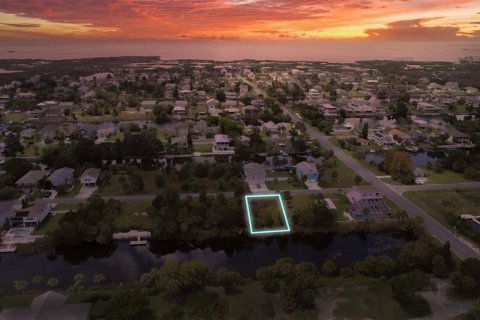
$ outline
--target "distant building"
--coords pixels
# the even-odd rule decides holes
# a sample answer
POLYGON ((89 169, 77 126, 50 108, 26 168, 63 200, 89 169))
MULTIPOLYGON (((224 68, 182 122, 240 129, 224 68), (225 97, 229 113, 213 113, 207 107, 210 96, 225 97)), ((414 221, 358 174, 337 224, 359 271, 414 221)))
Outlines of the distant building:
POLYGON ((223 151, 230 150, 230 140, 228 136, 224 134, 218 134, 214 136, 215 143, 214 145, 214 149, 218 151, 223 151))

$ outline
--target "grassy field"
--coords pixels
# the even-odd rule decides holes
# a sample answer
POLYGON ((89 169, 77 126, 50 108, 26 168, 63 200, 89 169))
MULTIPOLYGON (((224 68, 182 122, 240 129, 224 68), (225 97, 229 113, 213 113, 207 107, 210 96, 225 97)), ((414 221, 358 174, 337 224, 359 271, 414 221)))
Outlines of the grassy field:
POLYGON ((433 170, 424 167, 421 169, 423 169, 428 179, 428 183, 433 183, 433 184, 437 183, 439 184, 454 183, 458 183, 471 181, 471 180, 464 178, 463 174, 456 173, 450 170, 444 170, 440 173, 437 173, 433 170))
POLYGON ((288 171, 278 171, 268 172, 267 170, 266 177, 273 177, 271 178, 278 177, 290 177, 293 175, 288 171))
POLYGON ((55 214, 50 214, 46 219, 40 226, 36 232, 35 233, 40 235, 44 235, 48 233, 48 232, 52 232, 56 229, 57 229, 60 223, 60 219, 65 215, 62 213, 57 213, 55 214))
POLYGON ((24 121, 29 117, 24 113, 5 113, 4 116, 4 120, 7 122, 11 122, 9 121, 16 122, 20 122, 24 121))
POLYGON ((445 226, 451 228, 444 215, 447 212, 451 212, 456 215, 467 214, 471 214, 476 215, 480 214, 480 189, 467 189, 463 190, 436 190, 414 191, 405 192, 404 196, 421 208, 430 215, 445 226))
POLYGON ((253 217, 253 224, 255 229, 270 229, 283 228, 285 227, 285 223, 284 219, 278 199, 274 198, 259 198, 261 199, 250 200, 250 204, 251 214, 253 217))
MULTIPOLYGON (((192 178, 183 183, 188 183, 189 189, 182 189, 182 183, 173 175, 166 175, 165 179, 167 186, 177 189, 185 193, 194 193, 203 190, 207 192, 234 191, 236 179, 232 178, 226 182, 224 179, 192 178)), ((131 192, 127 193, 123 188, 120 182, 121 175, 116 174, 111 176, 110 180, 105 183, 102 187, 100 193, 103 196, 113 196, 122 195, 139 194, 154 195, 159 193, 164 187, 160 188, 156 186, 155 179, 157 172, 149 171, 142 171, 140 173, 143 179, 144 189, 142 192, 131 192)), ((128 180, 128 175, 123 175, 128 180)))
POLYGON ((65 203, 63 204, 59 204, 55 206, 54 211, 75 210, 77 210, 79 208, 79 204, 77 203, 65 203))
POLYGON ((303 189, 307 189, 303 182, 301 182, 295 179, 290 180, 292 181, 266 181, 266 183, 267 187, 271 190, 277 190, 275 191, 284 190, 303 189))
POLYGON ((337 188, 350 187, 354 185, 354 178, 357 174, 339 160, 337 159, 335 167, 322 167, 320 174, 320 186, 326 188, 337 188), (338 176, 337 178, 332 178, 332 174, 333 170, 337 172, 338 176))
POLYGON ((151 230, 152 226, 151 220, 147 214, 147 208, 151 205, 151 201, 143 201, 141 202, 128 202, 122 203, 122 213, 115 218, 114 225, 115 231, 128 231, 133 229, 140 230, 151 230))
POLYGON ((212 150, 212 145, 210 144, 195 144, 197 145, 193 145, 193 151, 196 152, 203 152, 201 153, 211 152, 212 150))

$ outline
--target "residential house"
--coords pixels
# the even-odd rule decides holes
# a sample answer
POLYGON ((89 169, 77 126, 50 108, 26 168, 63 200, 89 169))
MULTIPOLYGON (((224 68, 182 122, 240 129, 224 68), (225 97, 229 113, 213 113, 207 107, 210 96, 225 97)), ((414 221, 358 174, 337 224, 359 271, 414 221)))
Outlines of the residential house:
POLYGON ((40 181, 41 180, 46 176, 46 172, 42 170, 31 170, 15 182, 16 186, 21 188, 26 192, 30 192, 37 188, 40 181))
POLYGON ((266 172, 265 167, 263 164, 259 164, 254 162, 249 162, 243 166, 243 167, 244 180, 249 184, 258 185, 258 186, 263 185, 265 184, 266 178, 266 172))
POLYGON ((186 109, 186 107, 181 105, 175 105, 175 106, 173 109, 172 114, 174 115, 175 119, 179 120, 184 119, 187 114, 186 109))
POLYGON ((409 135, 405 132, 398 129, 393 129, 389 131, 389 135, 393 140, 397 142, 397 144, 405 144, 409 143, 412 139, 410 135, 409 135))
POLYGON ((383 200, 384 196, 382 192, 373 186, 368 185, 366 186, 355 186, 346 194, 347 198, 351 204, 348 210, 354 219, 367 220, 371 218, 381 218, 389 215, 391 212, 390 208, 387 206, 383 200))
POLYGON ((67 304, 68 296, 57 293, 53 291, 47 291, 41 295, 33 299, 33 300, 29 307, 9 308, 4 308, 0 314, 0 320, 11 320, 15 319, 22 320, 57 320, 61 319, 76 320, 88 320, 91 306, 91 303, 67 304))
POLYGON ((97 133, 97 137, 101 139, 104 139, 114 135, 117 133, 117 126, 112 122, 103 122, 98 128, 97 133))
POLYGON ((69 185, 73 184, 74 179, 74 175, 75 169, 66 167, 64 167, 54 171, 47 179, 52 185, 52 186, 56 187, 60 185, 65 185, 65 184, 69 185))
POLYGON ((186 136, 181 136, 177 137, 173 137, 170 142, 172 147, 173 148, 178 151, 182 151, 188 149, 188 140, 186 136))
POLYGON ((7 221, 11 227, 21 226, 22 227, 38 227, 48 215, 50 210, 50 206, 49 203, 43 200, 36 200, 33 204, 24 208, 20 208, 15 210, 8 216, 7 221))
POLYGON ((319 177, 319 173, 315 164, 308 162, 304 161, 299 163, 295 166, 296 168, 296 173, 298 178, 302 180, 304 179, 309 182, 314 182, 318 181, 319 177))
POLYGON ((189 124, 186 122, 182 122, 178 124, 177 124, 174 129, 176 136, 188 136, 189 132, 189 124))
POLYGON ((425 102, 418 102, 417 105, 416 109, 424 113, 433 113, 441 111, 441 108, 434 104, 425 102))
POLYGON ((322 112, 325 118, 330 119, 334 119, 338 117, 337 109, 336 107, 332 105, 327 103, 328 104, 322 104, 320 105, 320 109, 322 112))
POLYGON ((28 139, 34 137, 37 131, 37 130, 32 128, 28 128, 20 132, 20 134, 21 138, 28 139))
POLYGON ((142 109, 147 110, 153 110, 157 104, 155 100, 143 100, 140 105, 142 109))
POLYGON ((230 140, 228 136, 224 134, 216 134, 214 137, 215 142, 214 143, 214 150, 219 151, 223 151, 230 150, 230 140))
POLYGON ((279 132, 279 130, 278 125, 271 121, 267 121, 269 122, 263 122, 261 126, 264 131, 266 132, 273 133, 275 134, 279 132))
POLYGON ((83 186, 95 186, 98 184, 101 172, 101 170, 96 168, 89 168, 84 171, 80 177, 80 181, 83 186))
POLYGON ((91 123, 80 123, 82 124, 78 124, 77 129, 80 136, 84 138, 92 138, 97 136, 99 125, 91 123))
POLYGON ((462 132, 461 132, 453 127, 446 130, 447 134, 448 132, 449 137, 447 140, 451 143, 465 144, 469 144, 471 139, 469 135, 462 132))

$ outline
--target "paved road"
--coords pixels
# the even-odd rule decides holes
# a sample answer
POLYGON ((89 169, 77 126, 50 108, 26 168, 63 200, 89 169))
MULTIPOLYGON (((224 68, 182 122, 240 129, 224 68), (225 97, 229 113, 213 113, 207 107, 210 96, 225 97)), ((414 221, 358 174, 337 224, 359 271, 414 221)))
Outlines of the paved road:
POLYGON ((476 181, 470 182, 455 183, 447 184, 435 184, 413 185, 391 185, 391 187, 401 194, 407 191, 426 190, 436 190, 453 189, 453 190, 457 189, 461 189, 480 188, 480 182, 476 181))
MULTIPOLYGON (((430 216, 418 207, 401 195, 401 193, 395 189, 395 186, 388 185, 378 178, 372 173, 333 144, 327 137, 323 135, 316 129, 306 123, 307 133, 311 138, 318 140, 323 147, 328 150, 332 150, 337 158, 368 182, 381 191, 400 208, 406 211, 411 217, 423 217, 426 230, 443 243, 449 241, 451 246, 451 250, 461 259, 471 257, 480 258, 480 252, 471 244, 467 241, 461 239, 430 216)), ((299 121, 298 117, 292 112, 284 107, 285 112, 290 115, 292 119, 299 121)))
MULTIPOLYGON (((302 189, 294 190, 287 190, 294 196, 304 196, 316 194, 333 194, 347 191, 347 188, 325 188, 327 189, 317 190, 302 189)), ((127 195, 123 196, 106 196, 102 198, 106 200, 110 199, 114 199, 122 202, 151 201, 157 196, 155 195, 127 195)), ((86 202, 87 198, 80 199, 78 198, 56 198, 52 199, 43 199, 49 203, 62 204, 70 204, 86 202)), ((214 193, 207 193, 208 196, 213 196, 215 197, 220 194, 223 194, 227 197, 234 197, 234 192, 216 192, 214 193)), ((200 193, 183 193, 179 195, 183 199, 189 196, 198 197, 200 193)))

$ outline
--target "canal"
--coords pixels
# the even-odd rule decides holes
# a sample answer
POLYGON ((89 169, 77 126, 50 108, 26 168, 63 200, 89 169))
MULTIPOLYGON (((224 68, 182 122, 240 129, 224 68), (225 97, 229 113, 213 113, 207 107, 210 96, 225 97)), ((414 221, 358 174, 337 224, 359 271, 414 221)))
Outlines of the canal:
POLYGON ((247 277, 254 277, 256 270, 260 267, 273 264, 277 259, 284 257, 293 257, 296 261, 320 263, 327 258, 333 258, 341 265, 346 265, 370 255, 386 254, 394 258, 406 241, 403 236, 390 233, 333 235, 291 236, 260 239, 232 239, 212 242, 199 246, 186 243, 162 243, 155 247, 132 247, 126 242, 119 242, 104 246, 94 245, 84 245, 77 248, 26 255, 12 253, 0 255, 0 288, 4 290, 12 290, 14 280, 30 280, 35 276, 44 276, 44 282, 51 277, 59 278, 59 287, 66 287, 70 285, 75 274, 82 273, 86 276, 87 285, 95 274, 102 273, 107 277, 106 283, 115 283, 136 281, 143 274, 155 267, 159 267, 166 261, 178 261, 193 260, 206 264, 214 271, 222 267, 226 267, 236 271, 247 277))

